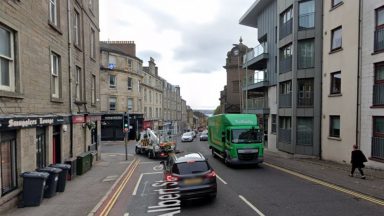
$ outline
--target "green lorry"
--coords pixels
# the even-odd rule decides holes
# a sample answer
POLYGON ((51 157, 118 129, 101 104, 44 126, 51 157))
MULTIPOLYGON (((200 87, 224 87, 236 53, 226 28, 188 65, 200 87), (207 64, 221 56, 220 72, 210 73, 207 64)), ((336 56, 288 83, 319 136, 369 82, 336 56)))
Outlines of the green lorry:
POLYGON ((220 114, 208 118, 208 135, 209 147, 211 150, 213 156, 222 158, 227 165, 238 164, 258 164, 263 162, 264 149, 263 140, 263 134, 259 127, 256 115, 252 114, 220 114))

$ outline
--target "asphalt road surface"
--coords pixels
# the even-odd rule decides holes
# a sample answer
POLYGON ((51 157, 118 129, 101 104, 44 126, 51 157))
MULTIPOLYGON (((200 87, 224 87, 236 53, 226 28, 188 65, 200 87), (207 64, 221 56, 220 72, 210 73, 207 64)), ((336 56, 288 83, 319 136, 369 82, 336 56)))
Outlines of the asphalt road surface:
MULTIPOLYGON (((162 171, 160 160, 150 159, 143 155, 135 155, 133 145, 129 145, 129 154, 133 155, 136 163, 132 165, 132 171, 126 180, 125 185, 108 215, 128 216, 159 215, 211 216, 216 215, 228 216, 268 215, 290 215, 294 216, 329 215, 345 216, 364 215, 384 215, 384 209, 380 206, 331 189, 281 171, 264 164, 254 167, 241 167, 229 168, 219 159, 212 158, 207 141, 199 141, 197 136, 194 142, 182 143, 178 140, 177 149, 186 152, 200 152, 205 156, 218 175, 218 192, 217 197, 214 201, 204 200, 193 200, 181 203, 178 199, 172 199, 172 195, 164 201, 164 193, 161 189, 162 171)), ((111 149, 117 153, 125 153, 124 149, 111 149)))

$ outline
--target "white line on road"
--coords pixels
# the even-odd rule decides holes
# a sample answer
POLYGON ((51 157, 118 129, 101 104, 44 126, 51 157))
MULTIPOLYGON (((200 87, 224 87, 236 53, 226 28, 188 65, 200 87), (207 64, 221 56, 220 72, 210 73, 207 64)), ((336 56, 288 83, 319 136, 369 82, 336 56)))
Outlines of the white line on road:
POLYGON ((144 175, 153 174, 157 174, 162 173, 164 172, 153 172, 149 173, 142 173, 139 178, 136 184, 133 192, 132 195, 136 195, 137 193, 138 188, 140 183, 143 176, 144 175))
POLYGON ((253 205, 246 199, 241 195, 239 195, 240 200, 241 199, 249 206, 256 212, 259 213, 257 214, 261 216, 265 216, 264 214, 253 205))
POLYGON ((124 216, 129 216, 129 213, 124 213, 124 216))
POLYGON ((227 184, 227 182, 225 181, 220 177, 216 174, 216 176, 223 184, 227 184))

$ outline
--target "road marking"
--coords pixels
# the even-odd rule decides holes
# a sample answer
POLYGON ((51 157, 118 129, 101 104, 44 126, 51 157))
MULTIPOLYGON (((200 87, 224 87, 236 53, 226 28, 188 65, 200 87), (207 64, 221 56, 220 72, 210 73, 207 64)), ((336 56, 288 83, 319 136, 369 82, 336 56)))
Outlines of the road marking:
POLYGON ((133 174, 135 169, 136 169, 139 164, 139 161, 141 160, 136 160, 138 161, 135 161, 128 173, 125 177, 123 181, 113 195, 111 199, 110 199, 105 207, 100 214, 102 216, 107 216, 116 202, 117 198, 118 198, 122 191, 125 187, 127 183, 133 174))
POLYGON ((159 164, 161 165, 158 165, 154 167, 153 168, 154 171, 158 171, 163 170, 163 165, 159 164))
POLYGON ((357 192, 338 186, 321 180, 304 175, 278 166, 264 162, 264 164, 271 167, 290 174, 306 180, 335 190, 338 191, 357 197, 376 204, 384 206, 384 200, 370 196, 357 192))
POLYGON ((129 216, 129 215, 128 211, 126 214, 125 212, 123 216, 129 216))
POLYGON ((151 173, 142 173, 139 178, 136 184, 133 192, 132 195, 136 195, 137 193, 138 188, 140 183, 143 176, 143 175, 156 174, 163 173, 161 172, 153 172, 151 173))
POLYGON ((152 162, 148 161, 146 162, 141 162, 141 164, 147 164, 160 163, 158 162, 152 162))
POLYGON ((143 191, 142 189, 141 197, 145 196, 145 193, 144 193, 148 183, 148 181, 145 181, 144 184, 143 191))
POLYGON ((266 216, 251 203, 241 195, 239 195, 240 200, 241 199, 250 207, 256 212, 257 212, 257 214, 261 216, 266 216))
POLYGON ((103 179, 102 182, 107 182, 116 180, 118 177, 117 175, 111 175, 113 176, 108 176, 103 179))
POLYGON ((216 176, 223 184, 227 184, 227 182, 225 181, 220 177, 216 174, 216 176))

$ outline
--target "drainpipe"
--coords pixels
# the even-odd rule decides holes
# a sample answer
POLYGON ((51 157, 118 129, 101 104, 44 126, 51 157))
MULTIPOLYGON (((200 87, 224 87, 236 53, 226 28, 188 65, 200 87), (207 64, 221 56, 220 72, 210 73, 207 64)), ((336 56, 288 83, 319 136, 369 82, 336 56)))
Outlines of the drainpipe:
POLYGON ((74 140, 73 129, 74 129, 73 124, 72 117, 73 111, 72 84, 72 42, 71 44, 72 39, 71 34, 72 34, 71 27, 72 27, 71 22, 71 0, 67 0, 67 12, 68 32, 68 58, 69 64, 68 68, 69 80, 69 102, 70 114, 71 119, 70 122, 71 126, 70 133, 70 158, 74 157, 73 156, 73 138, 74 140))
POLYGON ((362 53, 361 48, 362 44, 361 39, 362 16, 362 11, 363 1, 359 0, 359 7, 358 26, 358 58, 357 60, 358 64, 357 83, 357 105, 356 122, 356 140, 355 144, 359 146, 359 148, 361 144, 360 141, 361 133, 360 135, 361 127, 361 95, 360 91, 361 83, 361 78, 362 68, 361 59, 362 53))

